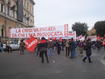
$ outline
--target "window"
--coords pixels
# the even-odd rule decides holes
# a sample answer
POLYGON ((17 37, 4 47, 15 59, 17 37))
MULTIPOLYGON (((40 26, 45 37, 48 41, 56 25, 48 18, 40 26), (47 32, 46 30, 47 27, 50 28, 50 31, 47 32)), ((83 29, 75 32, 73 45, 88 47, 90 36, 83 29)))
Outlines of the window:
POLYGON ((1 2, 0 4, 0 13, 1 11, 1 2))
POLYGON ((5 5, 1 4, 1 12, 4 12, 4 6, 5 5))
POLYGON ((6 6, 6 14, 9 15, 9 6, 6 6))
POLYGON ((14 14, 14 18, 17 18, 17 13, 16 12, 18 11, 15 11, 14 14))
POLYGON ((2 26, 1 33, 2 38, 4 35, 4 30, 2 26))
POLYGON ((13 10, 10 10, 10 16, 13 17, 13 10))

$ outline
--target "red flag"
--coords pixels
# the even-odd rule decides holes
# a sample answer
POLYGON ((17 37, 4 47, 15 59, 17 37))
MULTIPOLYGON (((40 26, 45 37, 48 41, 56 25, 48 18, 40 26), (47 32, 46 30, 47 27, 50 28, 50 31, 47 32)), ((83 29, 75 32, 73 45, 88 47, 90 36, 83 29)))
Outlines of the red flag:
POLYGON ((36 45, 37 47, 38 40, 35 38, 31 36, 29 39, 25 40, 26 48, 29 52, 34 52, 35 50, 36 45))

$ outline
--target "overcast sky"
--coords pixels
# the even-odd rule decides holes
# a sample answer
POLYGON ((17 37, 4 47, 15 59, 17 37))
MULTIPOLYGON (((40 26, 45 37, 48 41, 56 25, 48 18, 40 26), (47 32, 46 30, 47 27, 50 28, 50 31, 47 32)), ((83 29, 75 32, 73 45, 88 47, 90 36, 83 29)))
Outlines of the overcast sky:
POLYGON ((36 4, 35 7, 35 26, 51 26, 56 25, 54 26, 60 25, 69 24, 70 30, 73 23, 74 24, 76 22, 83 22, 87 23, 87 24, 89 27, 90 28, 94 26, 94 24, 96 21, 105 20, 105 0, 34 0, 36 4))

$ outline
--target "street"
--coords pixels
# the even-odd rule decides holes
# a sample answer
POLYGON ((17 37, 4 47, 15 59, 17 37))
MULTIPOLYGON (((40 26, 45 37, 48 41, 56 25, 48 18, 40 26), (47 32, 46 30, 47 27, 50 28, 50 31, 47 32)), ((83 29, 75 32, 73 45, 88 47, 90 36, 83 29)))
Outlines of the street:
POLYGON ((6 53, 1 54, 0 52, 0 79, 105 79, 105 66, 103 61, 104 61, 102 57, 104 56, 105 50, 103 49, 99 51, 101 52, 96 51, 98 50, 93 50, 93 51, 92 59, 93 63, 91 63, 85 62, 87 63, 82 62, 82 57, 78 55, 75 59, 70 59, 69 57, 65 57, 64 53, 66 52, 61 52, 61 55, 58 56, 58 55, 51 57, 49 57, 50 64, 45 62, 44 64, 41 63, 41 59, 37 56, 34 54, 26 52, 25 53, 24 55, 19 55, 19 52, 17 51, 13 51, 13 52, 9 54, 5 52, 6 53))

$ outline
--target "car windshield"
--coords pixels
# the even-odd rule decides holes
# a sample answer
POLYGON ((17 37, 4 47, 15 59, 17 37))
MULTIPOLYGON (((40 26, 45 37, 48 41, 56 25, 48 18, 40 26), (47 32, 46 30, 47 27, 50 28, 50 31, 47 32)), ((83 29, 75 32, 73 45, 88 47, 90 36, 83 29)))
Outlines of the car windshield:
POLYGON ((14 41, 10 41, 10 44, 19 44, 19 41, 15 40, 14 41))

